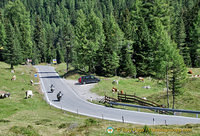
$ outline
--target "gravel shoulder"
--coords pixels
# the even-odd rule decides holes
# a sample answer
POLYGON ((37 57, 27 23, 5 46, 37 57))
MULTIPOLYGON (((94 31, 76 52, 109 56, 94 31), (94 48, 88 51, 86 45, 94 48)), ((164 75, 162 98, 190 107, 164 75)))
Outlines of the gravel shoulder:
POLYGON ((84 100, 94 101, 92 100, 98 101, 104 98, 103 96, 100 96, 94 93, 93 94, 90 90, 98 83, 88 84, 83 85, 79 83, 77 82, 79 81, 73 80, 65 80, 68 85, 72 88, 74 92, 84 100))

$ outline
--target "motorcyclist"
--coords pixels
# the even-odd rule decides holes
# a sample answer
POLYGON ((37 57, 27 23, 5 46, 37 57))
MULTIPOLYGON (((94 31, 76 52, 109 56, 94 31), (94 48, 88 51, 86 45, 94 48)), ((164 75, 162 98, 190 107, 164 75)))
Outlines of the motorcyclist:
POLYGON ((51 89, 52 94, 53 93, 55 89, 54 85, 52 83, 50 87, 51 89))
POLYGON ((59 93, 58 92, 57 97, 58 101, 60 101, 60 100, 63 95, 60 90, 59 93))

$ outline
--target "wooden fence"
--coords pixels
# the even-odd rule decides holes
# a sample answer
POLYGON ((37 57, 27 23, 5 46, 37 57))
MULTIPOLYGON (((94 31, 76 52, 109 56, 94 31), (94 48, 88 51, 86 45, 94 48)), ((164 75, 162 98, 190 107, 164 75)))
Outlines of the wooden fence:
POLYGON ((118 101, 123 102, 136 103, 140 105, 146 106, 157 107, 165 107, 162 105, 160 105, 152 101, 148 100, 146 100, 137 96, 133 95, 129 95, 125 93, 126 94, 122 94, 118 93, 118 101))

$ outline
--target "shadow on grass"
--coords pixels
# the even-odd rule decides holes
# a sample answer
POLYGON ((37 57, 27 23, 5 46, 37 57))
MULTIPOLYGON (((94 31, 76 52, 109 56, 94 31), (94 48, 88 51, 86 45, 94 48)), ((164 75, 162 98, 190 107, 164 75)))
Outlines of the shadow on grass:
POLYGON ((80 70, 74 69, 76 70, 71 70, 66 73, 60 77, 65 78, 72 76, 76 74, 85 75, 89 74, 88 73, 80 70))

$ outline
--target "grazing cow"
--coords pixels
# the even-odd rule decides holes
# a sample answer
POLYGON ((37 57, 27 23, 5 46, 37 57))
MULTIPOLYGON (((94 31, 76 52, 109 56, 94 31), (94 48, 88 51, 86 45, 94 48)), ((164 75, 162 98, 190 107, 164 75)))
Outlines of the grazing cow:
POLYGON ((124 94, 122 89, 120 92, 122 94, 124 94))
POLYGON ((33 80, 30 80, 31 85, 35 84, 34 83, 33 80))
POLYGON ((144 97, 141 99, 148 100, 146 99, 148 98, 144 97))
POLYGON ((10 97, 10 93, 9 92, 1 91, 0 92, 0 98, 5 98, 10 97))
POLYGON ((16 76, 15 75, 10 79, 12 80, 16 80, 16 76))
POLYGON ((188 74, 193 74, 192 70, 190 70, 189 69, 188 74))
POLYGON ((148 85, 149 86, 145 86, 142 88, 148 89, 152 88, 148 85))
POLYGON ((140 77, 138 77, 138 80, 144 82, 144 78, 140 77))
POLYGON ((113 80, 112 84, 117 84, 118 86, 118 80, 113 80))
POLYGON ((117 88, 113 87, 112 90, 113 93, 118 91, 117 88))
POLYGON ((26 99, 31 98, 32 98, 33 94, 33 93, 31 90, 27 90, 26 93, 26 99))

